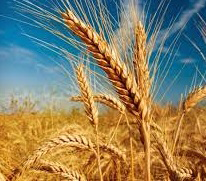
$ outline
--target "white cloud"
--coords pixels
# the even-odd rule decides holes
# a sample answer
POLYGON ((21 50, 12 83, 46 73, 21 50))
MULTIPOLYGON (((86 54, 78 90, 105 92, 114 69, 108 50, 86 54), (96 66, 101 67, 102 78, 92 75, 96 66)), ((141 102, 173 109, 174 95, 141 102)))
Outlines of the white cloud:
POLYGON ((7 46, 0 46, 0 62, 3 66, 4 63, 12 65, 21 64, 28 65, 32 65, 37 71, 51 74, 53 73, 57 73, 61 72, 62 69, 58 66, 54 65, 44 65, 46 64, 40 62, 44 62, 47 63, 49 62, 45 62, 41 56, 37 53, 27 48, 20 46, 12 44, 11 44, 7 46))
POLYGON ((193 7, 190 9, 185 10, 182 14, 179 19, 174 25, 170 33, 170 34, 174 34, 175 33, 183 27, 191 18, 194 14, 198 13, 201 9, 205 7, 206 0, 199 0, 195 3, 194 3, 193 7))
MULTIPOLYGON (((205 7, 206 1, 206 0, 199 0, 195 2, 191 8, 184 10, 177 21, 177 22, 174 23, 168 35, 168 37, 169 37, 177 32, 183 28, 193 16, 194 15, 200 11, 201 9, 205 7)), ((162 36, 168 32, 168 29, 164 29, 160 31, 159 36, 160 37, 164 37, 162 36)), ((160 41, 161 43, 161 40, 160 41)))
POLYGON ((63 70, 58 66, 47 66, 43 64, 39 63, 37 65, 36 63, 36 68, 39 72, 40 69, 40 71, 44 71, 46 73, 50 73, 51 74, 55 73, 59 73, 63 70))
POLYGON ((142 4, 141 0, 124 0, 121 9, 122 7, 122 11, 120 11, 120 15, 119 13, 120 18, 118 26, 119 26, 116 30, 113 35, 112 41, 115 47, 119 50, 125 50, 131 41, 133 37, 134 25, 136 25, 136 21, 142 16, 142 8, 143 4, 142 4))
POLYGON ((173 53, 171 52, 171 48, 169 49, 168 47, 164 46, 161 51, 161 53, 168 54, 172 54, 170 53, 175 54, 175 56, 179 56, 177 57, 181 56, 181 54, 179 50, 175 50, 173 53))
POLYGON ((180 60, 180 62, 186 64, 190 64, 195 63, 195 60, 191 58, 187 58, 180 60))
POLYGON ((28 63, 30 64, 36 62, 37 59, 39 59, 39 57, 36 53, 29 49, 16 45, 11 44, 7 46, 1 46, 0 49, 0 57, 1 57, 0 61, 11 61, 17 63, 28 63))

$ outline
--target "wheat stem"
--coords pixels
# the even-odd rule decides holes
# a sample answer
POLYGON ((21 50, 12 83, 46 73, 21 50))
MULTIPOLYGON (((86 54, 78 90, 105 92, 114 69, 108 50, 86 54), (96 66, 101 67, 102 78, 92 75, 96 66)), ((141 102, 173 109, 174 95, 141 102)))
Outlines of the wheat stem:
POLYGON ((81 92, 83 101, 85 106, 85 110, 88 117, 90 121, 94 127, 94 131, 96 136, 97 156, 97 161, 99 173, 100 180, 103 181, 102 173, 101 168, 100 158, 99 141, 98 124, 98 112, 96 107, 95 104, 94 100, 93 95, 88 82, 87 81, 85 73, 84 75, 83 66, 84 68, 83 64, 81 64, 77 67, 76 72, 76 74, 81 92))

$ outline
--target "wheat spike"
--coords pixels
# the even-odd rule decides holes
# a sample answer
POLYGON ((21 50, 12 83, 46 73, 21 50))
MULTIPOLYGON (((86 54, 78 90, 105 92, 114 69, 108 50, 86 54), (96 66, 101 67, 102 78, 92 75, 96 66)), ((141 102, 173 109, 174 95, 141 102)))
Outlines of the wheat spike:
POLYGON ((150 85, 150 78, 148 64, 147 60, 146 43, 146 39, 147 37, 143 26, 141 22, 142 21, 138 21, 136 26, 135 29, 135 38, 134 53, 134 57, 133 61, 136 78, 138 86, 138 89, 142 97, 146 97, 147 98, 149 97, 150 85))
MULTIPOLYGON (((112 96, 110 95, 101 94, 93 96, 94 97, 94 101, 97 102, 103 103, 103 104, 107 105, 107 106, 117 110, 122 113, 126 112, 125 111, 125 107, 119 100, 112 96)), ((83 98, 80 96, 73 96, 69 99, 72 101, 83 101, 83 98)))
POLYGON ((127 68, 125 64, 121 62, 114 51, 109 46, 106 41, 104 41, 102 37, 97 34, 91 27, 84 24, 81 20, 77 19, 73 13, 69 9, 66 13, 61 13, 64 20, 69 29, 73 31, 76 35, 80 37, 85 44, 87 45, 88 49, 93 55, 96 59, 99 65, 106 73, 108 77, 113 84, 116 89, 121 100, 132 113, 139 116, 143 121, 148 113, 146 102, 142 99, 140 99, 140 95, 137 90, 137 86, 134 78, 127 68))
POLYGON ((95 105, 93 97, 92 92, 89 85, 87 81, 86 75, 84 73, 83 68, 84 68, 83 64, 82 64, 77 67, 76 72, 77 77, 79 86, 81 91, 82 97, 84 103, 85 109, 86 114, 90 121, 93 125, 97 125, 98 123, 98 111, 95 105))
POLYGON ((57 163, 51 162, 40 160, 39 162, 31 167, 32 169, 46 172, 51 173, 58 175, 60 175, 62 178, 73 181, 86 181, 86 177, 79 173, 79 172, 68 169, 67 167, 61 164, 57 163))
POLYGON ((204 85, 204 86, 197 88, 188 95, 183 104, 183 111, 185 112, 189 112, 192 107, 193 107, 199 102, 205 98, 206 98, 206 85, 204 85))

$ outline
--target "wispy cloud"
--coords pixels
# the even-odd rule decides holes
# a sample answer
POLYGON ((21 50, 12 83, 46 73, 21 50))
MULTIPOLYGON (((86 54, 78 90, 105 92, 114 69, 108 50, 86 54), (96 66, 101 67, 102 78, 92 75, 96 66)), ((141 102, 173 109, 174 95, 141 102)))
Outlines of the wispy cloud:
POLYGON ((191 58, 184 58, 186 59, 181 59, 180 62, 184 64, 191 64, 195 63, 195 60, 191 58))
MULTIPOLYGON (((161 53, 168 54, 173 54, 171 51, 171 48, 169 48, 166 46, 165 46, 161 49, 161 53)), ((180 51, 179 50, 175 50, 174 55, 175 53, 175 56, 180 57, 181 55, 180 51)))
MULTIPOLYGON (((206 1, 206 0, 198 0, 194 2, 191 2, 191 4, 194 4, 189 8, 185 9, 180 15, 177 21, 173 23, 173 24, 169 32, 168 33, 168 28, 160 30, 159 34, 158 35, 159 38, 157 38, 154 50, 158 50, 159 46, 162 42, 163 37, 167 34, 167 39, 171 37, 173 35, 184 29, 184 28, 186 25, 194 15, 198 13, 199 11, 205 7, 206 1)), ((177 56, 179 56, 181 55, 181 51, 180 53, 179 51, 177 56)), ((165 47, 163 47, 164 50, 168 49, 165 47)), ((161 52, 164 53, 164 52, 165 51, 161 52)))
POLYGON ((143 4, 141 0, 124 0, 122 4, 122 11, 120 11, 120 15, 119 13, 120 18, 118 26, 120 26, 114 31, 112 42, 113 42, 115 47, 118 47, 119 50, 125 50, 131 41, 134 35, 134 26, 136 25, 136 21, 141 18, 142 12, 142 8, 143 4))
MULTIPOLYGON (((192 7, 187 9, 182 12, 179 18, 173 25, 168 35, 168 37, 169 37, 174 34, 176 33, 183 28, 184 28, 184 26, 188 23, 191 18, 203 8, 205 7, 206 1, 206 0, 199 0, 195 2, 192 7)), ((168 30, 169 29, 164 29, 160 31, 160 38, 162 34, 163 36, 168 30)))
POLYGON ((0 61, 3 62, 7 61, 12 61, 14 63, 34 63, 35 60, 39 59, 39 58, 38 54, 37 54, 31 50, 17 45, 11 44, 7 46, 1 46, 0 49, 0 61))
POLYGON ((51 74, 55 73, 59 73, 63 70, 58 66, 47 66, 43 64, 39 63, 35 65, 37 66, 36 67, 37 71, 45 71, 43 72, 51 74))
POLYGON ((58 73, 61 71, 59 67, 55 65, 48 65, 48 62, 44 62, 43 59, 43 57, 34 51, 32 50, 18 45, 10 44, 11 45, 4 46, 0 46, 0 63, 2 64, 19 65, 23 64, 24 65, 32 65, 38 72, 51 73, 58 73))

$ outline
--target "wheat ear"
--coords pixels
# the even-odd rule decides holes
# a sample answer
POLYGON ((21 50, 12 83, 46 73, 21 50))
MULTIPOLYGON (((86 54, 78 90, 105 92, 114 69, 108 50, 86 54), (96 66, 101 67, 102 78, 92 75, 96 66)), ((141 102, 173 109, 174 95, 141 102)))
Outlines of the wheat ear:
POLYGON ((175 149, 179 136, 182 124, 183 119, 186 113, 190 111, 196 104, 205 98, 206 98, 206 85, 203 86, 198 88, 197 88, 193 91, 190 93, 189 94, 183 103, 182 108, 183 109, 179 119, 178 122, 177 128, 175 132, 174 141, 172 148, 172 153, 174 153, 175 149))
MULTIPOLYGON (((101 94, 93 96, 94 97, 94 101, 97 102, 99 102, 106 105, 111 108, 115 109, 122 113, 126 112, 125 111, 125 107, 119 100, 112 96, 110 95, 101 94)), ((73 96, 69 99, 72 101, 83 101, 83 98, 80 96, 73 96)))
POLYGON ((103 178, 101 168, 100 158, 99 141, 98 124, 98 112, 96 107, 95 104, 94 100, 93 95, 88 82, 87 81, 86 75, 84 73, 84 69, 83 71, 84 66, 85 65, 81 64, 77 67, 76 72, 76 74, 78 81, 79 86, 81 91, 82 97, 84 104, 86 114, 90 121, 93 125, 95 128, 96 142, 97 148, 97 159, 99 172, 100 180, 103 181, 103 178))
POLYGON ((147 106, 144 100, 140 99, 140 95, 137 90, 137 86, 134 78, 132 74, 128 70, 125 64, 120 61, 116 54, 114 50, 112 50, 106 41, 100 36, 89 26, 88 26, 80 20, 68 9, 67 13, 61 13, 64 20, 69 29, 73 31, 76 35, 80 37, 85 44, 86 44, 88 49, 93 55, 96 59, 98 64, 106 73, 109 79, 113 84, 121 100, 132 113, 138 116, 143 120, 144 120, 148 112, 147 106))
POLYGON ((146 44, 146 40, 147 36, 146 35, 145 30, 141 22, 142 21, 138 21, 136 26, 135 29, 135 39, 134 52, 134 56, 133 60, 134 68, 136 76, 137 83, 138 87, 138 89, 142 97, 146 97, 147 98, 149 97, 150 85, 150 78, 148 64, 147 59, 146 44))
POLYGON ((61 164, 57 163, 51 162, 41 160, 36 164, 31 167, 31 168, 38 171, 42 171, 55 174, 58 175, 60 175, 62 178, 73 181, 86 181, 86 180, 85 176, 84 176, 77 171, 74 171, 69 169, 65 166, 61 164))
POLYGON ((90 88, 89 84, 88 84, 86 75, 84 73, 83 68, 84 68, 83 64, 82 64, 78 66, 76 70, 76 74, 80 90, 81 90, 82 97, 82 101, 83 99, 86 114, 92 125, 97 125, 98 123, 98 111, 95 105, 94 100, 91 89, 90 88))
POLYGON ((183 104, 183 111, 185 112, 189 112, 191 109, 193 107, 199 102, 205 98, 206 98, 206 85, 203 86, 198 88, 197 88, 188 95, 183 104))
POLYGON ((76 147, 79 148, 86 149, 90 150, 96 154, 95 147, 95 146, 91 141, 91 140, 81 135, 73 135, 65 133, 55 138, 48 141, 35 151, 22 165, 22 169, 15 169, 9 177, 10 180, 14 179, 12 178, 17 178, 19 177, 27 170, 33 165, 38 162, 38 161, 42 156, 56 148, 58 148, 64 146, 76 147))

